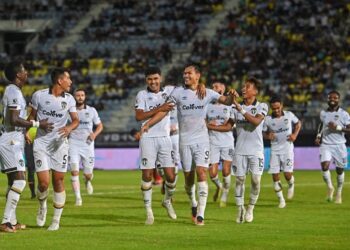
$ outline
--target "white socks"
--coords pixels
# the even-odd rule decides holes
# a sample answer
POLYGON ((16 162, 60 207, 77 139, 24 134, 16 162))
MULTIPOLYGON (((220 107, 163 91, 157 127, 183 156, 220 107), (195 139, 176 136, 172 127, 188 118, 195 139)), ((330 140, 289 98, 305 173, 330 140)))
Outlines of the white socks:
POLYGON ((185 189, 188 196, 190 200, 192 208, 193 207, 197 207, 197 203, 195 195, 195 184, 190 185, 192 186, 187 186, 185 183, 185 189))
POLYGON ((328 188, 331 189, 333 188, 331 177, 331 174, 329 170, 325 171, 322 171, 323 179, 327 185, 328 188))
POLYGON ((170 183, 166 181, 165 182, 165 194, 164 201, 169 202, 171 202, 171 198, 172 198, 176 188, 176 181, 172 182, 174 183, 170 183))
POLYGON ((23 180, 15 180, 8 193, 7 198, 4 214, 3 218, 2 223, 6 223, 8 222, 12 223, 17 224, 17 220, 15 215, 16 211, 17 204, 20 198, 20 196, 25 187, 27 181, 23 180), (12 217, 12 222, 11 220, 12 217))
POLYGON ((345 173, 343 171, 343 173, 339 175, 338 173, 337 178, 337 193, 341 193, 342 191, 344 181, 345 177, 345 173))
POLYGON ((223 177, 223 190, 221 200, 222 201, 226 202, 227 200, 227 198, 229 191, 231 183, 231 175, 227 175, 229 176, 224 177, 226 176, 223 177))
POLYGON ((72 188, 75 194, 76 198, 77 199, 81 199, 80 185, 79 176, 71 176, 71 178, 72 188))
POLYGON ((245 176, 236 176, 236 180, 235 197, 236 205, 238 206, 242 206, 244 205, 244 201, 245 185, 245 176))
POLYGON ((197 217, 199 216, 203 218, 204 220, 204 215, 207 201, 208 193, 208 185, 207 181, 200 181, 202 182, 198 182, 198 207, 197 212, 198 210, 197 217))
POLYGON ((143 195, 144 203, 144 207, 145 205, 146 210, 151 210, 152 208, 152 182, 146 182, 142 180, 141 183, 141 188, 143 195))
POLYGON ((251 205, 255 205, 258 199, 260 191, 260 185, 261 175, 256 175, 252 174, 251 179, 251 187, 250 196, 250 200, 249 204, 251 205))
POLYGON ((64 191, 59 193, 55 192, 54 193, 53 200, 54 212, 53 219, 52 223, 56 223, 59 224, 60 220, 63 210, 64 204, 65 206, 66 196, 66 192, 64 191))
POLYGON ((282 189, 282 186, 280 181, 276 181, 275 183, 274 181, 274 189, 278 198, 280 201, 283 200, 284 200, 282 189))
POLYGON ((218 174, 216 176, 211 178, 212 182, 216 185, 217 188, 222 188, 222 184, 219 179, 218 174))

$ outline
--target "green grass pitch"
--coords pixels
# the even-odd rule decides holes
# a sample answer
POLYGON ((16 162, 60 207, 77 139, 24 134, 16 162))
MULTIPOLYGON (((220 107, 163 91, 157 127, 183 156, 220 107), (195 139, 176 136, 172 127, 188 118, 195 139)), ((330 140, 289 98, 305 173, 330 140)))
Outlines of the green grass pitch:
MULTIPOLYGON (((320 171, 299 171, 295 173, 296 181, 295 196, 293 201, 287 202, 287 207, 283 209, 277 208, 278 203, 272 187, 271 176, 265 173, 262 180, 261 194, 255 210, 253 223, 235 224, 236 210, 233 191, 231 188, 229 204, 226 208, 219 208, 217 203, 213 203, 212 198, 214 187, 211 182, 204 227, 195 226, 191 221, 189 203, 183 187, 183 177, 180 171, 174 206, 178 216, 177 220, 173 221, 167 217, 166 210, 161 207, 161 197, 159 185, 153 188, 153 209, 155 217, 155 223, 151 226, 144 226, 145 214, 140 188, 140 171, 95 171, 94 186, 94 194, 88 197, 82 184, 83 207, 74 207, 74 196, 71 190, 70 179, 67 174, 66 178, 67 200, 62 217, 60 230, 55 232, 48 232, 46 229, 52 218, 52 189, 50 190, 49 209, 45 228, 37 228, 35 221, 38 204, 37 200, 31 200, 28 187, 24 191, 17 210, 18 217, 22 223, 27 224, 28 229, 12 234, 0 233, 0 249, 138 249, 322 249, 350 249, 348 238, 350 234, 350 187, 349 182, 345 183, 343 193, 343 204, 339 205, 325 202, 326 187, 322 180, 320 171)), ((0 192, 1 216, 4 208, 5 198, 6 178, 1 174, 0 181, 0 192)), ((246 202, 249 192, 249 185, 246 187, 246 202)), ((333 182, 335 185, 335 172, 332 171, 333 182)), ((349 178, 348 171, 345 178, 349 178)))

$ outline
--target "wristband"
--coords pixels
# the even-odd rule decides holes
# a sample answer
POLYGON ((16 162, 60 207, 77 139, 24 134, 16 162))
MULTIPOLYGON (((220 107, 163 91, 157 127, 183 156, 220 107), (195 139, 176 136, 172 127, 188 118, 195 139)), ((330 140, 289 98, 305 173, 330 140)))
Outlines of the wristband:
POLYGON ((318 133, 316 137, 318 138, 322 138, 320 137, 322 136, 321 133, 318 133))
POLYGON ((32 127, 39 128, 40 124, 40 122, 39 121, 31 120, 32 126, 32 127))
POLYGON ((246 111, 242 108, 239 112, 244 116, 247 112, 248 111, 246 111))
POLYGON ((342 131, 342 127, 339 125, 337 125, 336 128, 337 131, 342 131))

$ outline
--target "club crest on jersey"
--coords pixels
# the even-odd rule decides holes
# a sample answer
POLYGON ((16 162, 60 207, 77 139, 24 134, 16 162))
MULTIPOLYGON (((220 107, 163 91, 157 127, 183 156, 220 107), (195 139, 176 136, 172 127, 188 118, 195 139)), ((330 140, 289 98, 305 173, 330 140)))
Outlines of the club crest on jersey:
POLYGON ((13 99, 13 104, 17 104, 18 102, 18 100, 17 99, 13 99))
POLYGON ((42 165, 42 161, 41 160, 37 160, 36 163, 36 167, 40 168, 42 165))
POLYGON ((86 119, 87 118, 89 118, 89 113, 87 111, 85 114, 86 119))
POLYGON ((45 103, 46 105, 50 105, 50 101, 46 101, 45 103))
POLYGON ((210 113, 214 113, 214 110, 210 110, 210 113))
POLYGON ((67 103, 65 102, 61 102, 61 106, 63 110, 64 109, 67 107, 67 103))
POLYGON ((148 160, 146 159, 148 158, 143 158, 142 161, 142 165, 145 166, 146 166, 148 160))
POLYGON ((288 119, 284 119, 284 122, 287 126, 288 122, 288 119))
POLYGON ((168 97, 166 93, 164 93, 161 95, 163 99, 167 99, 167 97, 168 97))
POLYGON ((257 111, 257 109, 256 108, 252 108, 250 111, 252 115, 256 115, 257 111))
POLYGON ((184 100, 187 100, 187 96, 184 96, 180 99, 184 100))
POLYGON ((228 110, 227 108, 224 108, 223 111, 224 114, 227 114, 228 110))
POLYGON ((270 125, 274 126, 277 124, 273 123, 270 125))
POLYGON ((335 115, 334 118, 336 122, 339 118, 339 115, 335 115))
POLYGON ((154 99, 152 97, 148 97, 148 100, 151 101, 154 99))

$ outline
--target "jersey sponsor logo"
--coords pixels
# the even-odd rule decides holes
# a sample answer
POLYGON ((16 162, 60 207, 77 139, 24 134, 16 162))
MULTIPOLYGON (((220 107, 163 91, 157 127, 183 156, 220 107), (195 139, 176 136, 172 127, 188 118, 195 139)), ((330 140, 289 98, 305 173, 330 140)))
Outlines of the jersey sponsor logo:
POLYGON ((89 122, 88 121, 84 121, 80 120, 79 124, 84 125, 89 125, 89 122))
POLYGON ((157 104, 154 106, 149 106, 149 109, 152 110, 159 107, 160 105, 161 107, 161 104, 157 104))
POLYGON ((44 115, 58 118, 62 118, 63 116, 63 114, 57 113, 57 112, 53 110, 49 111, 44 110, 42 111, 44 115))
POLYGON ((191 104, 187 105, 183 105, 182 108, 184 110, 191 110, 204 109, 204 105, 200 105, 191 104))
POLYGON ((67 102, 63 102, 65 101, 61 102, 61 106, 63 110, 64 109, 67 107, 67 102))

